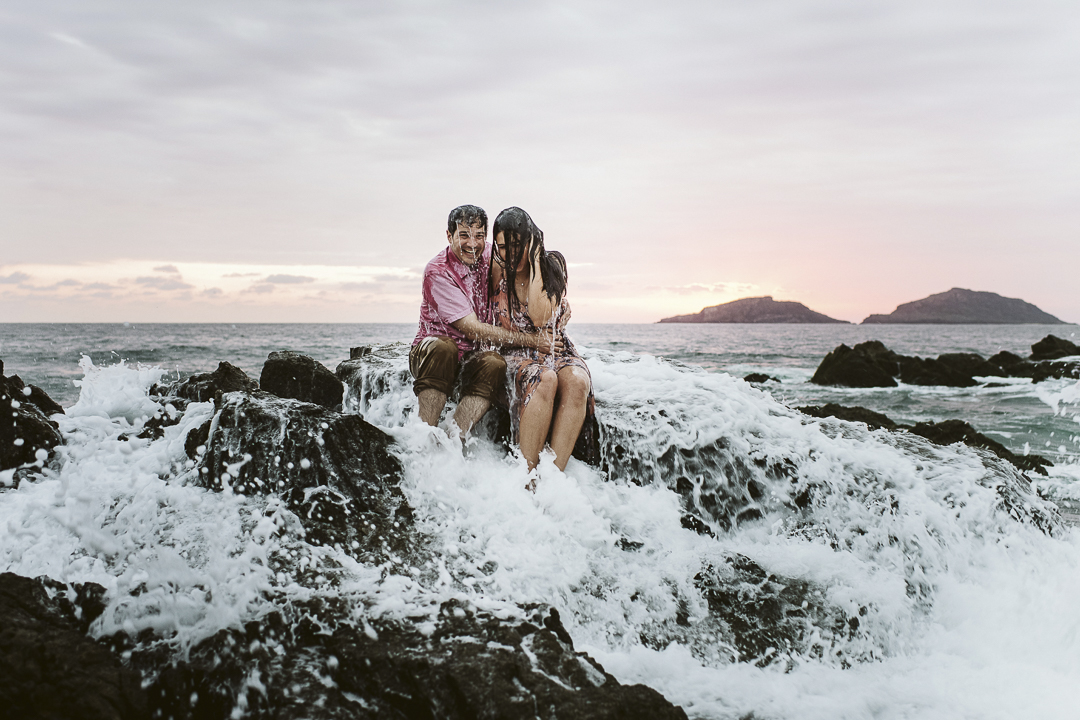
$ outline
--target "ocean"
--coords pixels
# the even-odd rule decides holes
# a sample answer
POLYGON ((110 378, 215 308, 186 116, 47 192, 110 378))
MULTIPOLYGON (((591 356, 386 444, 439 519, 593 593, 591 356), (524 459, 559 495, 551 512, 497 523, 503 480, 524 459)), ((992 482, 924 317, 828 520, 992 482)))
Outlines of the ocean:
POLYGON ((573 461, 562 474, 544 457, 537 495, 525 493, 525 466, 493 445, 463 453, 447 436, 418 422, 404 370, 413 324, 335 325, 0 324, 0 354, 6 373, 41 386, 67 409, 58 419, 69 445, 63 464, 0 494, 0 571, 105 585, 111 603, 92 633, 156 629, 183 647, 265 612, 267 583, 280 595, 311 592, 268 576, 247 552, 252 517, 262 511, 257 498, 210 493, 185 483, 181 433, 214 411, 207 402, 190 405, 187 418, 158 441, 132 444, 124 434, 155 409, 145 392, 152 383, 213 369, 224 359, 257 377, 268 352, 285 349, 306 353, 333 370, 355 345, 379 345, 368 382, 350 389, 350 406, 395 438, 406 475, 401 485, 423 530, 442 551, 444 573, 439 583, 405 585, 360 571, 337 592, 370 612, 410 618, 436 600, 462 597, 478 606, 506 608, 539 601, 558 607, 574 640, 622 682, 649 684, 696 718, 1080 718, 1074 690, 1080 680, 1080 537, 1070 524, 1056 520, 1050 533, 1033 520, 1080 502, 1080 382, 995 379, 973 388, 824 389, 807 382, 823 356, 836 346, 876 338, 901 354, 929 356, 952 352, 1029 354, 1030 345, 1050 333, 1078 342, 1077 326, 631 325, 571 324, 570 333, 590 364, 608 460, 605 473, 573 461), (825 611, 809 615, 802 643, 759 657, 742 656, 715 613, 701 575, 737 554, 788 581, 819 589, 825 611), (1017 453, 1037 452, 1055 464, 1029 487, 1013 468, 963 446, 938 447, 915 438, 830 420, 806 420, 791 408, 830 402, 867 407, 902 423, 960 418, 1017 453), (680 497, 690 497, 709 522, 711 534, 691 531, 680 522, 680 497), (754 388, 739 379, 753 371, 779 380, 754 388), (842 633, 833 624, 836 614, 860 619, 842 633), (736 521, 724 513, 737 494, 741 513, 736 521), (1020 488, 1003 503, 1001 488, 1020 488))

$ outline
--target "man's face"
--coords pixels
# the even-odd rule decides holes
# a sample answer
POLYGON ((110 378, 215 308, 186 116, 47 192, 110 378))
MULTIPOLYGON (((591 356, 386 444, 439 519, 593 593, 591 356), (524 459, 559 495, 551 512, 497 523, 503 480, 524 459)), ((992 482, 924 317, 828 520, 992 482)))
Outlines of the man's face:
POLYGON ((472 266, 480 260, 484 250, 486 239, 486 230, 482 225, 478 224, 467 226, 458 223, 455 233, 447 232, 448 240, 452 251, 462 263, 468 266, 472 266))

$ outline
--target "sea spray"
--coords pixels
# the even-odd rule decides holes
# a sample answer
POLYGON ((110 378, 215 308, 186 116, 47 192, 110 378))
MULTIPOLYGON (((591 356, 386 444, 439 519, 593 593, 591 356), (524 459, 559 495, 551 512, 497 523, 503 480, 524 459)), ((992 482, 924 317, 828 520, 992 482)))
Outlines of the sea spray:
POLYGON ((80 408, 61 423, 67 446, 37 480, 1 494, 0 557, 6 570, 103 584, 110 602, 94 633, 151 631, 181 648, 314 596, 352 605, 357 627, 393 617, 423 630, 445 602, 465 603, 503 617, 524 617, 531 602, 557 606, 572 637, 624 681, 649 683, 699 717, 1018 717, 1068 717, 1064 701, 1080 673, 1074 649, 1080 618, 1072 600, 1080 589, 1076 540, 1015 469, 984 453, 835 421, 807 419, 740 381, 648 357, 586 352, 596 389, 605 460, 599 469, 573 461, 562 474, 544 454, 537 495, 524 492, 524 460, 485 439, 463 451, 452 437, 417 421, 402 348, 377 348, 371 371, 345 401, 392 435, 403 470, 402 490, 414 510, 419 534, 411 552, 396 565, 367 566, 331 546, 313 546, 291 528, 296 518, 276 497, 210 491, 193 484, 184 439, 221 409, 210 403, 191 403, 158 440, 137 437, 148 418, 166 409, 146 395, 155 371, 123 366, 87 367, 80 408), (745 655, 739 614, 718 614, 730 598, 781 612, 777 638, 788 644, 745 655), (334 582, 320 585, 311 579, 332 566, 334 582), (274 558, 289 557, 291 565, 274 570, 274 558))

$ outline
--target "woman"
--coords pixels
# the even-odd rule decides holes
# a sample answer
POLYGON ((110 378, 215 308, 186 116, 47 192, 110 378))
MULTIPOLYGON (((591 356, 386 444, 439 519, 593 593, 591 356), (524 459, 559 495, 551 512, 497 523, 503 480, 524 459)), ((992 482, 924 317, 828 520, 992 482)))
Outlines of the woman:
MULTIPOLYGON (((512 427, 530 471, 536 467, 545 442, 550 442, 558 469, 564 470, 585 425, 588 432, 594 432, 594 403, 591 391, 591 376, 585 363, 566 335, 564 328, 570 317, 570 307, 566 298, 567 276, 566 263, 561 253, 545 251, 542 233, 523 209, 512 207, 500 212, 493 225, 494 244, 490 277, 494 323, 509 330, 556 333, 564 348, 553 355, 541 355, 536 349, 516 348, 504 351, 509 379, 512 427)), ((581 448, 596 446, 592 438, 582 438, 581 448)))

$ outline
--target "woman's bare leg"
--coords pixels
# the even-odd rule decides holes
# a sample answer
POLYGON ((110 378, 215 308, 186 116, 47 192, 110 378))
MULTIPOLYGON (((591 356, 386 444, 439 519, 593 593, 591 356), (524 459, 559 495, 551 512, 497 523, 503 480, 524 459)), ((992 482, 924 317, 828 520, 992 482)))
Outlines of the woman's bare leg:
POLYGON ((555 464, 560 470, 564 470, 576 443, 586 414, 588 397, 591 387, 591 379, 585 371, 575 366, 568 366, 559 371, 557 393, 551 433, 551 446, 556 455, 555 464))
POLYGON ((554 370, 545 370, 541 378, 521 416, 519 428, 519 443, 521 451, 531 471, 538 463, 539 455, 546 441, 551 423, 554 401, 559 380, 554 370))

